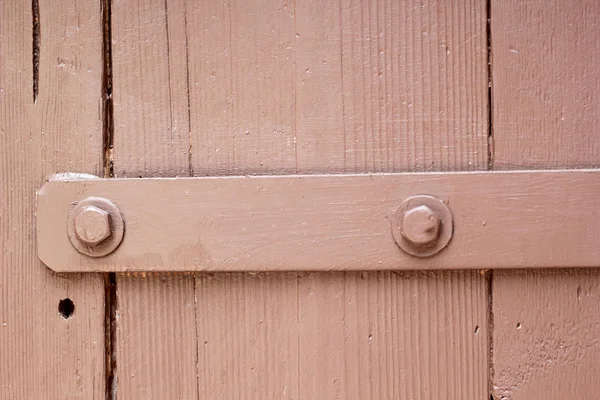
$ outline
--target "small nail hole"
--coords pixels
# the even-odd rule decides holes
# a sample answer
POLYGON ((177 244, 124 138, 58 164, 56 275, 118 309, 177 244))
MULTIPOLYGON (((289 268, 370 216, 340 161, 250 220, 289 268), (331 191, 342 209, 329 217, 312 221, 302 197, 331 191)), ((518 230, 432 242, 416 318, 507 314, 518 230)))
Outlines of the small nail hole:
POLYGON ((68 298, 66 298, 59 301, 58 310, 61 315, 64 319, 67 319, 71 317, 74 312, 74 308, 75 308, 74 304, 72 300, 68 298))
POLYGON ((477 335, 479 332, 479 328, 478 324, 475 328, 474 333, 477 335))
POLYGON ((522 327, 522 325, 519 321, 516 326, 516 329, 521 329, 522 327))

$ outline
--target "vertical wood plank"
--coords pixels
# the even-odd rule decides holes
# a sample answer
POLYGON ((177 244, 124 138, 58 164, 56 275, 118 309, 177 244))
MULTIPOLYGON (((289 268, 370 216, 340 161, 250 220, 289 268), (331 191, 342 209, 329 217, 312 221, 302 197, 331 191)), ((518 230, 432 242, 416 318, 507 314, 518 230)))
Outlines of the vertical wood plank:
POLYGON ((294 73, 294 4, 287 1, 275 2, 267 0, 248 1, 225 1, 189 2, 187 17, 187 34, 190 39, 188 49, 191 129, 192 134, 192 167, 195 175, 286 173, 294 172, 296 168, 294 73))
MULTIPOLYGON (((188 176, 190 171, 189 155, 190 148, 186 51, 188 45, 185 27, 186 19, 184 2, 147 1, 114 1, 112 7, 114 134, 114 168, 116 177, 188 176)), ((167 275, 135 276, 118 275, 117 279, 116 366, 117 396, 125 398, 162 399, 174 398, 193 399, 197 397, 196 374, 197 344, 196 338, 194 277, 190 275, 180 276, 167 275)))
POLYGON ((598 312, 600 305, 600 269, 570 270, 531 270, 495 272, 493 286, 494 337, 493 358, 494 373, 493 386, 495 399, 555 399, 568 398, 579 399, 594 398, 599 388, 597 379, 600 374, 600 327, 598 312))
MULTIPOLYGON (((487 169, 487 118, 486 12, 484 3, 425 1, 414 7, 410 2, 350 1, 296 4, 299 36, 297 98, 298 170, 305 172, 378 172, 487 169)), ((484 276, 470 271, 426 275, 382 273, 342 273, 301 275, 299 313, 299 384, 301 396, 320 398, 487 398, 488 391, 487 282, 484 276)))
POLYGON ((413 272, 327 273, 302 275, 299 291, 300 299, 299 322, 300 337, 299 354, 299 386, 303 394, 325 399, 332 398, 358 399, 371 398, 485 398, 488 390, 487 278, 477 271, 459 271, 455 272, 421 273, 413 272))
POLYGON ((487 168, 487 103, 485 86, 487 81, 486 16, 485 5, 466 1, 448 2, 426 1, 415 7, 409 2, 341 0, 297 3, 297 80, 296 89, 298 170, 305 172, 375 172, 408 171, 473 170, 487 168))
POLYGON ((189 176, 189 132, 187 84, 185 9, 183 4, 153 0, 149 1, 115 1, 112 7, 113 71, 114 143, 115 177, 173 176, 189 176))
POLYGON ((297 309, 293 301, 298 296, 297 273, 270 273, 258 274, 236 273, 198 274, 197 285, 198 307, 198 366, 200 399, 226 399, 298 399, 297 367, 298 363, 298 332, 297 309))
POLYGON ((296 2, 295 7, 297 15, 295 21, 296 33, 295 46, 297 55, 296 68, 296 83, 293 94, 297 101, 296 105, 297 169, 301 172, 344 172, 345 141, 344 136, 344 111, 342 101, 342 76, 340 26, 340 2, 310 0, 296 2))
POLYGON ((41 0, 33 8, 40 13, 32 15, 32 3, 9 1, 0 2, 0 154, 0 350, 0 392, 2 398, 35 399, 80 399, 103 398, 105 393, 104 322, 104 283, 101 274, 71 274, 62 276, 54 274, 37 259, 34 224, 36 192, 47 176, 60 172, 100 173, 102 152, 102 119, 100 106, 102 89, 102 36, 101 13, 97 3, 87 1, 71 4, 41 0), (40 31, 36 73, 33 67, 33 22, 39 23, 40 31), (58 312, 59 301, 69 298, 74 303, 74 312, 67 320, 58 312), (37 102, 33 99, 34 75, 37 80, 37 102))
POLYGON ((600 158, 600 143, 597 133, 600 129, 600 101, 597 94, 600 78, 600 37, 598 33, 598 18, 600 14, 600 3, 594 0, 580 0, 574 1, 556 0, 550 3, 542 1, 521 2, 517 1, 492 1, 491 22, 493 65, 493 110, 494 142, 494 169, 518 169, 529 168, 542 169, 596 167, 600 158))
MULTIPOLYGON (((491 39, 492 43, 494 167, 498 169, 599 167, 600 138, 596 133, 600 125, 600 105, 596 93, 600 79, 600 39, 597 34, 600 4, 595 1, 582 0, 573 2, 559 0, 552 2, 491 1, 491 39)), ((493 277, 493 396, 498 399, 533 399, 594 398, 600 388, 597 378, 600 371, 599 357, 600 345, 598 341, 600 276, 597 270, 570 270, 559 271, 495 271, 493 277)))
MULTIPOLYGON (((257 0, 250 2, 189 2, 187 17, 188 38, 192 39, 189 48, 190 115, 192 138, 192 168, 194 175, 293 173, 297 170, 296 152, 295 46, 294 3, 257 0)), ((298 333, 297 329, 298 289, 296 274, 202 274, 197 278, 196 295, 198 299, 197 320, 199 356, 198 365, 198 391, 200 399, 299 399, 298 376, 298 333)))
POLYGON ((117 397, 127 399, 196 399, 196 340, 194 279, 187 275, 150 275, 137 274, 129 276, 119 275, 117 283, 118 310, 117 315, 117 397))

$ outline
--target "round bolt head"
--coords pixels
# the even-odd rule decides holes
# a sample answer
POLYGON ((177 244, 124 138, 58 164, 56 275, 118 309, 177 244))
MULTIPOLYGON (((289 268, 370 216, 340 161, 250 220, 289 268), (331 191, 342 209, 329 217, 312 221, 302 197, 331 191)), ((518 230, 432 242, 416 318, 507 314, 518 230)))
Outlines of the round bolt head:
POLYGON ((89 205, 91 206, 85 206, 74 219, 75 234, 80 241, 90 246, 94 246, 98 245, 111 235, 109 213, 97 207, 89 205))
POLYGON ((102 257, 108 255, 116 250, 119 246, 123 239, 125 230, 125 221, 121 212, 117 206, 108 199, 99 197, 88 197, 75 203, 68 216, 67 231, 68 238, 75 249, 82 254, 91 257, 102 257))
POLYGON ((393 238, 397 245, 405 252, 416 257, 430 257, 442 251, 449 243, 452 237, 454 228, 452 213, 444 201, 428 195, 416 195, 405 199, 390 217, 393 238))
POLYGON ((426 246, 435 243, 439 236, 441 221, 438 215, 426 205, 423 205, 407 210, 404 214, 401 227, 401 233, 404 238, 415 245, 420 246, 426 246))

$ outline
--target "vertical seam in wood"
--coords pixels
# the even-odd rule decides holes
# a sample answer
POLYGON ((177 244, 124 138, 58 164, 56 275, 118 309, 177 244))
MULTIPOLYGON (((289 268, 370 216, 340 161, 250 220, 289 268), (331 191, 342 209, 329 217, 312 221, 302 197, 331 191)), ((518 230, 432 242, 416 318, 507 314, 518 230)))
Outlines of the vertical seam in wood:
POLYGON ((111 23, 110 19, 111 9, 111 0, 102 0, 103 46, 103 65, 102 88, 103 110, 103 177, 108 178, 114 177, 113 153, 114 139, 113 112, 112 91, 112 60, 111 37, 111 23))
POLYGON ((106 361, 105 366, 106 370, 105 374, 106 378, 105 396, 106 400, 116 400, 117 396, 116 361, 116 348, 115 344, 116 338, 116 304, 116 273, 108 273, 104 274, 105 292, 105 357, 106 361))
MULTIPOLYGON (((494 152, 493 121, 493 95, 492 91, 493 87, 492 76, 492 49, 491 26, 491 0, 486 0, 486 17, 487 55, 488 91, 488 159, 488 170, 493 170, 494 164, 493 156, 494 152)), ((489 367, 488 372, 488 390, 490 395, 490 399, 493 400, 493 380, 494 376, 493 349, 494 318, 493 311, 493 270, 489 270, 487 286, 488 294, 488 345, 489 349, 488 358, 488 363, 489 367)))
POLYGON ((170 46, 169 25, 168 21, 169 19, 168 4, 167 0, 164 0, 165 14, 164 12, 165 22, 165 35, 166 39, 167 61, 167 77, 169 88, 168 94, 169 112, 169 136, 172 142, 173 140, 173 114, 172 91, 171 69, 170 46))
MULTIPOLYGON (((191 111, 190 71, 189 50, 189 40, 187 26, 187 2, 184 1, 184 23, 185 45, 186 78, 187 98, 188 136, 189 143, 188 152, 188 173, 190 177, 194 177, 192 154, 192 146, 191 111)), ((195 350, 196 386, 195 390, 197 400, 200 400, 200 363, 199 350, 200 346, 199 341, 198 315, 199 311, 198 304, 198 274, 193 274, 194 315, 195 344, 196 346, 195 350)), ((167 0, 165 0, 165 10, 167 5, 167 0)))
MULTIPOLYGON (((102 138, 103 178, 114 178, 113 152, 114 142, 114 131, 112 89, 111 8, 111 0, 102 0, 101 5, 103 41, 102 49, 103 53, 102 92, 103 127, 102 138)), ((117 387, 116 370, 117 366, 116 353, 116 324, 117 302, 117 286, 115 273, 106 273, 104 277, 105 324, 104 328, 105 340, 105 396, 106 400, 117 400, 117 387)))
POLYGON ((32 22, 33 26, 32 33, 32 55, 33 71, 32 75, 33 83, 33 102, 36 103, 38 98, 39 78, 39 70, 40 50, 41 40, 39 0, 32 0, 32 22))

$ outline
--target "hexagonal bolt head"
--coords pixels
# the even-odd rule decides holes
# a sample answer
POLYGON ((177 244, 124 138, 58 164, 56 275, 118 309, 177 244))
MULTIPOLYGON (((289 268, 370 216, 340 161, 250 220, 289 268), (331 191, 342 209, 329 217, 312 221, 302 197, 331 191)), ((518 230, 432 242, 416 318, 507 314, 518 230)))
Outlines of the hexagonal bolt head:
POLYGON ((95 206, 86 206, 81 211, 74 219, 74 227, 77 238, 82 242, 90 246, 97 246, 103 241, 111 235, 109 213, 95 206))
POLYGON ((436 242, 439 236, 440 232, 441 221, 438 215, 428 207, 424 205, 407 210, 403 215, 401 232, 403 238, 417 246, 426 246, 436 242))

